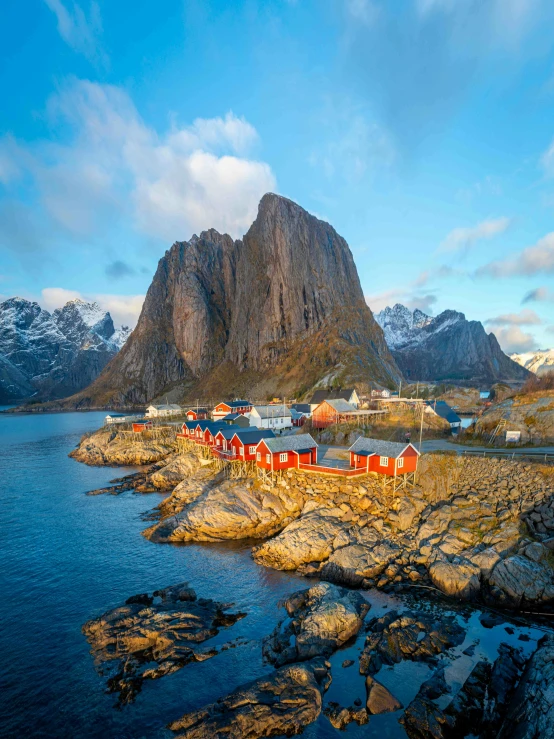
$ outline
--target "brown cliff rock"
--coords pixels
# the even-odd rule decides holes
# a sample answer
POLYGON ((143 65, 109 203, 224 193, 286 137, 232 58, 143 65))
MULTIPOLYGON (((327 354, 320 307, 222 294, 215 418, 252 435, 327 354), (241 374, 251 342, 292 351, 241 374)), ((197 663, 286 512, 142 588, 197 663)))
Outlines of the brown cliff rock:
POLYGON ((125 407, 144 403, 176 387, 179 397, 193 396, 201 384, 202 394, 237 393, 305 392, 323 378, 343 383, 390 383, 399 379, 401 374, 388 350, 383 333, 366 304, 353 258, 346 241, 330 226, 291 201, 269 193, 260 202, 257 219, 241 241, 212 230, 173 245, 159 263, 137 326, 121 352, 89 388, 63 402, 64 407, 125 407))

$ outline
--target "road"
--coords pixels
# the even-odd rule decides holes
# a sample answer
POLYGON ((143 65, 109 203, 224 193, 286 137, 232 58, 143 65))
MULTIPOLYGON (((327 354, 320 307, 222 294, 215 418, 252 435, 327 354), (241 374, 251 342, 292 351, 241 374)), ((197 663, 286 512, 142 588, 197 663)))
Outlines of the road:
MULTIPOLYGON (((444 440, 424 440, 422 444, 423 452, 454 450, 460 452, 477 452, 499 453, 519 455, 536 455, 543 454, 554 455, 554 446, 545 446, 514 448, 500 449, 488 446, 471 446, 458 444, 444 440)), ((415 447, 420 447, 416 442, 415 447)))

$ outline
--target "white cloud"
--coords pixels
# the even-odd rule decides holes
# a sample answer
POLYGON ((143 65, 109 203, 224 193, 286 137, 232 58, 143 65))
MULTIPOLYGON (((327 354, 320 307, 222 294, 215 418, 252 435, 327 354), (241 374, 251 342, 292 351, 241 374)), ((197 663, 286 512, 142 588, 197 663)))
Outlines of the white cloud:
POLYGON ((498 340, 501 347, 506 354, 519 353, 536 349, 537 345, 535 338, 530 334, 525 332, 518 326, 513 325, 500 328, 495 331, 495 335, 498 340))
POLYGON ((485 323, 492 326, 507 326, 536 325, 541 324, 542 321, 535 311, 529 309, 525 309, 517 313, 503 314, 486 320, 485 323))
POLYGON ((88 14, 76 0, 72 0, 71 7, 66 6, 62 0, 44 0, 49 9, 55 14, 57 21, 57 28, 60 35, 65 42, 77 52, 81 53, 91 61, 100 60, 106 64, 107 58, 100 47, 99 38, 102 31, 102 25, 99 7, 95 0, 90 0, 88 14))
POLYGON ((108 224, 128 218, 141 233, 168 241, 189 238, 193 232, 213 227, 237 237, 242 235, 256 217, 258 201, 265 192, 276 190, 275 178, 268 164, 245 156, 245 152, 257 143, 258 135, 252 124, 230 112, 223 118, 197 119, 190 126, 174 127, 161 136, 141 119, 131 99, 121 88, 74 79, 49 101, 47 108, 54 127, 72 128, 72 139, 65 145, 44 145, 33 149, 19 145, 11 150, 0 139, 0 152, 11 152, 11 159, 0 171, 23 167, 33 178, 41 205, 52 224, 77 242, 84 237, 105 234, 108 224))
POLYGON ((379 293, 365 296, 366 303, 375 314, 387 307, 400 303, 412 310, 418 309, 432 315, 433 305, 437 302, 437 298, 433 293, 422 295, 410 293, 409 288, 400 289, 393 289, 379 293))
POLYGON ((439 252, 455 252, 466 251, 472 248, 474 244, 481 240, 490 239, 506 231, 511 224, 512 219, 505 217, 495 219, 490 219, 482 222, 473 227, 457 228, 451 231, 446 237, 439 247, 439 252))
POLYGON ((551 232, 541 239, 534 245, 523 250, 519 254, 512 258, 494 261, 478 269, 476 273, 479 276, 508 277, 513 276, 532 276, 538 274, 554 274, 554 232, 551 232))
POLYGON ((44 288, 38 301, 46 310, 51 311, 64 306, 69 300, 80 299, 90 302, 96 302, 105 310, 109 311, 116 325, 127 325, 133 328, 136 324, 144 301, 145 295, 123 295, 96 293, 82 293, 78 291, 56 287, 44 288))

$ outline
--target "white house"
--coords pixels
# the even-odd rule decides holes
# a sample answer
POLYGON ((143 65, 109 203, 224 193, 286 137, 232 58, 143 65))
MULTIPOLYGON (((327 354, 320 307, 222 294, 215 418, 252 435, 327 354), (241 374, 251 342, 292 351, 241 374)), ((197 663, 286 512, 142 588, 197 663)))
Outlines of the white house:
POLYGON ((151 418, 167 417, 170 416, 179 415, 183 413, 181 406, 174 404, 164 404, 160 405, 151 405, 147 407, 146 412, 146 417, 151 418))
POLYGON ((115 414, 110 414, 105 417, 105 424, 110 425, 126 423, 137 421, 142 419, 144 415, 137 415, 115 414))
POLYGON ((265 406, 254 406, 250 413, 250 426, 278 431, 292 427, 292 415, 289 409, 284 405, 267 405, 265 406))

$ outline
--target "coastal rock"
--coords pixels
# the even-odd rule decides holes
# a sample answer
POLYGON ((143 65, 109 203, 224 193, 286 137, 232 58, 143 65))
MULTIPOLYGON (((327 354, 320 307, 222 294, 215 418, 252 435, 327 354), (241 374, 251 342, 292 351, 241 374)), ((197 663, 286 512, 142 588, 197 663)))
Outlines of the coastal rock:
POLYGON ((537 649, 527 664, 513 698, 508 705, 497 739, 535 739, 554 736, 554 638, 549 634, 542 638, 537 649))
POLYGON ((428 571, 432 582, 438 588, 447 595, 463 600, 472 600, 476 598, 480 591, 481 586, 480 581, 480 577, 481 571, 479 567, 468 560, 461 557, 455 557, 452 562, 437 560, 431 564, 428 571))
POLYGON ((195 592, 185 582, 150 594, 142 594, 130 597, 125 604, 108 611, 103 615, 84 624, 83 631, 91 645, 91 652, 100 675, 108 675, 108 690, 119 694, 119 703, 131 702, 140 690, 144 679, 155 679, 174 672, 193 661, 202 661, 216 654, 217 650, 199 651, 198 645, 218 634, 220 628, 231 626, 246 614, 240 613, 230 613, 224 604, 197 597, 195 592))
POLYGON ((341 548, 332 553, 320 572, 320 577, 336 582, 343 582, 347 584, 354 584, 361 585, 364 579, 377 577, 386 569, 387 565, 401 555, 398 547, 384 542, 372 545, 352 544, 341 548))
POLYGON ((519 554, 507 558, 496 565, 490 577, 489 582, 491 589, 491 597, 505 604, 516 607, 524 603, 528 604, 550 602, 554 599, 554 572, 547 561, 537 562, 519 554))
POLYGON ((355 706, 351 706, 347 708, 341 706, 337 702, 330 701, 328 705, 324 708, 324 715, 327 716, 332 726, 340 731, 345 730, 349 723, 354 722, 360 726, 368 723, 369 717, 366 709, 355 706))
POLYGON ((253 552, 254 560, 260 564, 280 570, 290 570, 297 569, 300 565, 311 562, 320 562, 326 560, 337 547, 343 546, 349 542, 349 535, 352 525, 341 520, 345 512, 339 508, 319 508, 309 512, 290 524, 276 537, 254 548, 253 552))
POLYGON ((157 542, 196 541, 215 541, 252 538, 263 538, 273 535, 300 515, 304 502, 302 497, 282 487, 275 488, 271 493, 251 484, 248 485, 241 481, 228 480, 202 494, 186 507, 183 512, 165 519, 144 532, 145 537, 157 542))
POLYGON ((455 720, 438 707, 434 700, 447 693, 449 689, 444 676, 444 667, 439 667, 428 680, 423 683, 414 699, 406 709, 399 721, 403 726, 409 739, 450 739, 453 735, 455 720))
POLYGON ((315 659, 310 662, 285 666, 268 675, 242 686, 226 697, 199 710, 186 714, 180 719, 170 724, 169 728, 177 734, 177 739, 206 739, 210 737, 224 737, 228 739, 256 739, 280 735, 291 736, 301 733, 306 726, 314 722, 322 711, 322 694, 327 688, 330 681, 329 671, 330 665, 322 659, 315 659))
POLYGON ((367 676, 366 681, 366 690, 367 694, 366 707, 369 714, 376 715, 386 713, 394 712, 403 708, 401 702, 397 700, 388 689, 371 676, 367 676))
POLYGON ((435 657, 450 648, 463 643, 465 632, 452 616, 439 618, 429 614, 406 612, 400 614, 396 611, 391 611, 382 617, 368 623, 368 634, 360 659, 360 674, 373 676, 385 665, 393 665, 405 660, 433 662, 435 657))
POLYGON ((175 451, 175 443, 171 440, 153 440, 145 441, 139 444, 131 443, 116 430, 107 430, 101 429, 93 434, 84 436, 78 447, 71 452, 69 456, 88 465, 97 466, 131 466, 152 464, 163 460, 175 451))
POLYGON ((321 656, 327 657, 359 632, 370 606, 359 593, 343 589, 328 583, 319 583, 311 588, 295 593, 285 600, 284 605, 289 617, 279 622, 272 634, 263 641, 263 654, 266 659, 277 666, 321 656))
POLYGON ((183 454, 179 454, 169 459, 168 464, 157 471, 150 476, 150 482, 157 490, 171 490, 181 482, 197 472, 200 466, 199 455, 194 452, 190 452, 183 454))

